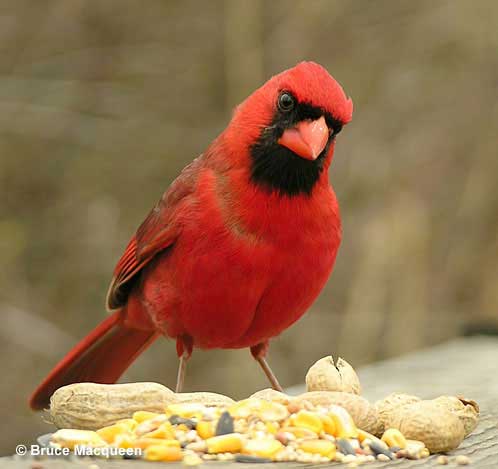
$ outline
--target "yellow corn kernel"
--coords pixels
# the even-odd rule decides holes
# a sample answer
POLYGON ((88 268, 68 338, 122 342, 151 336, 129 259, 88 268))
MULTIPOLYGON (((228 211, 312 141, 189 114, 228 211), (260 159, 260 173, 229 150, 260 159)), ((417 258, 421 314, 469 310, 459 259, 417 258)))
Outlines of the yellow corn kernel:
POLYGON ((358 435, 357 437, 361 444, 364 440, 368 439, 373 440, 378 440, 378 438, 373 435, 372 434, 360 429, 358 429, 358 435))
POLYGON ((143 438, 150 438, 171 439, 175 439, 173 427, 170 423, 171 422, 163 422, 157 429, 143 435, 143 438))
POLYGON ((242 452, 249 455, 273 459, 276 454, 284 448, 284 447, 280 441, 273 439, 268 438, 264 439, 257 439, 247 440, 243 446, 242 452))
POLYGON ((205 405, 198 403, 179 403, 177 404, 171 404, 167 406, 165 411, 167 415, 171 416, 172 415, 178 415, 179 417, 188 418, 197 417, 197 418, 201 416, 205 405))
POLYGON ((127 429, 124 425, 118 424, 114 424, 100 429, 96 431, 99 436, 108 443, 110 444, 114 442, 117 435, 127 433, 127 429))
POLYGON ((289 412, 286 406, 276 402, 271 402, 256 398, 249 398, 235 403, 228 408, 228 411, 233 418, 247 418, 251 416, 258 416, 263 422, 272 421, 281 421, 289 416, 289 412))
POLYGON ((122 419, 116 422, 116 424, 122 425, 129 431, 134 431, 138 424, 134 419, 130 418, 125 418, 127 419, 122 419))
POLYGON ((336 451, 336 447, 334 443, 330 441, 326 440, 314 439, 316 440, 306 440, 302 442, 299 446, 302 451, 313 454, 319 454, 322 456, 332 459, 335 457, 336 451))
POLYGON ((232 433, 230 434, 215 436, 207 439, 206 442, 208 453, 214 454, 215 453, 224 453, 226 452, 235 453, 239 452, 242 448, 242 439, 240 434, 236 433, 232 433))
POLYGON ((302 410, 295 414, 290 418, 292 425, 298 427, 308 429, 316 433, 320 433, 323 429, 323 424, 319 416, 312 412, 306 410, 302 410))
POLYGON ((145 449, 144 458, 149 461, 178 461, 182 459, 182 454, 180 446, 151 445, 145 449))
POLYGON ((430 456, 430 452, 428 448, 423 448, 420 452, 419 454, 421 458, 426 458, 430 456))
POLYGON ((155 417, 144 421, 142 423, 138 424, 134 431, 137 436, 142 436, 146 434, 154 431, 158 429, 164 423, 168 422, 168 418, 165 414, 160 414, 155 417))
POLYGON ((132 444, 134 448, 146 449, 150 446, 172 446, 180 448, 180 441, 172 439, 148 438, 139 438, 141 439, 134 440, 132 444))
POLYGON ((134 441, 135 441, 130 434, 124 433, 125 434, 121 434, 117 435, 114 441, 114 445, 119 448, 125 448, 123 449, 133 448, 134 446, 134 441))
POLYGON ((337 429, 335 424, 331 417, 327 415, 320 415, 320 418, 322 422, 323 426, 323 431, 328 434, 334 436, 336 436, 337 429))
POLYGON ((277 424, 274 422, 267 422, 265 425, 267 433, 275 435, 278 432, 279 428, 278 424, 277 424))
POLYGON ((258 413, 261 408, 264 404, 263 400, 256 398, 249 398, 244 400, 236 402, 227 409, 231 416, 235 418, 246 418, 250 416, 258 413))
POLYGON ((407 444, 406 439, 402 433, 398 429, 390 428, 386 430, 382 436, 381 440, 383 441, 390 447, 396 446, 402 449, 406 448, 407 444))
POLYGON ((107 446, 107 444, 97 433, 93 431, 73 429, 60 429, 53 434, 51 440, 52 442, 73 450, 75 446, 81 445, 95 447, 107 446))
POLYGON ((280 429, 284 432, 287 432, 292 434, 297 438, 301 438, 314 439, 318 438, 318 434, 317 433, 306 428, 301 427, 289 426, 285 426, 280 429))
POLYGON ((215 434, 215 430, 213 422, 209 421, 200 421, 197 423, 196 430, 198 435, 203 439, 207 439, 213 437, 215 434))
POLYGON ((141 423, 147 420, 149 420, 162 414, 146 411, 137 411, 133 413, 132 417, 137 423, 141 423))
POLYGON ((348 412, 343 408, 336 405, 331 405, 328 414, 333 421, 336 427, 336 436, 340 438, 358 438, 358 430, 352 418, 348 412))
POLYGON ((256 413, 260 419, 264 422, 273 421, 281 421, 289 416, 289 412, 286 406, 276 402, 262 401, 260 409, 256 413))

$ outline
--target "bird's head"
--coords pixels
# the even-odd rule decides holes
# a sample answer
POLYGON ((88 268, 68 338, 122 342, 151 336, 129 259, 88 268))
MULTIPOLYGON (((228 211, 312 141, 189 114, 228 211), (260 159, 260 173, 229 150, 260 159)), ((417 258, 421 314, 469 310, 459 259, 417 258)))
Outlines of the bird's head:
POLYGON ((312 62, 303 62, 273 77, 237 107, 227 131, 230 136, 229 140, 236 147, 231 149, 239 154, 245 153, 249 160, 251 178, 253 182, 273 191, 290 196, 305 193, 310 194, 321 173, 330 164, 335 138, 345 124, 351 120, 353 103, 345 94, 342 88, 322 66, 312 62))

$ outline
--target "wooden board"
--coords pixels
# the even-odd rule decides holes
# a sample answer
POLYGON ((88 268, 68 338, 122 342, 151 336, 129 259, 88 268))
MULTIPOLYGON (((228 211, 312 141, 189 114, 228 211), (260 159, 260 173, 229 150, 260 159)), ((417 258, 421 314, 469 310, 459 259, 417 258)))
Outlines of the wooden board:
MULTIPOLYGON (((395 391, 406 392, 428 398, 443 394, 459 394, 476 400, 481 408, 481 419, 478 427, 451 456, 462 454, 471 458, 473 468, 498 468, 498 338, 477 337, 456 340, 440 346, 418 352, 399 358, 373 364, 364 368, 359 371, 365 397, 375 400, 395 391)), ((66 459, 36 461, 45 469, 87 469, 92 464, 97 464, 102 469, 153 469, 166 468, 173 469, 186 468, 180 464, 167 464, 117 460, 112 461, 70 458, 66 459)), ((257 467, 263 469, 289 467, 319 467, 323 469, 330 467, 347 467, 337 463, 316 465, 291 463, 267 464, 258 465, 210 462, 204 465, 209 468, 244 469, 257 467)), ((428 459, 415 461, 401 460, 385 463, 377 462, 362 466, 374 469, 388 466, 398 469, 439 467, 434 456, 428 459)), ((6 457, 0 459, 0 468, 5 469, 33 469, 33 459, 25 459, 6 457)), ((293 393, 303 391, 299 386, 289 390, 293 393)), ((454 462, 446 467, 456 467, 454 462)))

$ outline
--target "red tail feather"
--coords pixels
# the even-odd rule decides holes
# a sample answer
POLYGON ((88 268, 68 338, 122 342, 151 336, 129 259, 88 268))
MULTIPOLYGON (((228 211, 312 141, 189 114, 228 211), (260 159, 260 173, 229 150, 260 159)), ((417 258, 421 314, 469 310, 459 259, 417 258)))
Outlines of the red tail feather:
POLYGON ((156 332, 131 329, 124 326, 120 321, 119 310, 106 319, 72 349, 55 367, 47 377, 39 386, 32 395, 30 399, 31 409, 38 410, 48 407, 51 396, 55 390, 62 386, 77 382, 115 383, 122 374, 141 352, 153 342, 158 336, 156 332))

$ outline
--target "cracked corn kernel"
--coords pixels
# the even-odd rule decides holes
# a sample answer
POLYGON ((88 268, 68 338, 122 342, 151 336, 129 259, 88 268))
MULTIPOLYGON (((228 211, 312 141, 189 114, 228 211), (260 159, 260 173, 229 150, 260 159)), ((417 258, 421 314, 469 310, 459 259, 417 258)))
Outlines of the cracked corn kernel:
POLYGON ((266 431, 271 434, 275 435, 278 431, 279 427, 275 422, 267 422, 265 426, 266 431))
POLYGON ((241 434, 235 433, 211 437, 206 440, 207 449, 209 453, 214 454, 212 453, 239 452, 242 448, 242 439, 241 434))
POLYGON ((108 444, 97 433, 93 431, 73 429, 62 429, 55 432, 52 436, 52 442, 68 448, 72 450, 78 445, 96 447, 106 446, 108 444))
POLYGON ((246 441, 243 446, 243 453, 264 458, 268 458, 272 459, 276 454, 284 448, 281 442, 277 440, 268 438, 258 439, 250 440, 246 441))
POLYGON ((215 429, 214 425, 212 421, 200 421, 197 423, 196 430, 198 435, 203 439, 207 439, 213 437, 215 434, 215 429))
POLYGON ((332 419, 336 427, 336 432, 335 436, 342 438, 358 438, 358 430, 352 418, 349 413, 345 409, 341 407, 336 405, 331 405, 329 411, 328 416, 332 419))
POLYGON ((281 421, 289 416, 289 412, 286 406, 276 402, 263 401, 260 409, 257 414, 262 421, 266 422, 271 421, 281 421))
POLYGON ((147 420, 149 420, 162 414, 146 411, 137 411, 133 413, 132 417, 137 423, 141 423, 147 420))
POLYGON ((157 429, 143 435, 144 438, 159 438, 168 440, 169 439, 174 439, 175 436, 174 433, 172 425, 168 422, 163 422, 157 429))
POLYGON ((127 428, 123 425, 117 424, 104 427, 96 431, 99 436, 109 444, 113 443, 118 435, 128 432, 127 428))
POLYGON ((336 433, 337 429, 335 424, 331 417, 327 415, 320 415, 320 418, 322 422, 323 426, 323 431, 327 434, 332 436, 336 436, 336 433))
POLYGON ((406 439, 402 433, 398 430, 393 428, 388 428, 383 434, 381 440, 385 442, 389 447, 397 447, 401 449, 405 449, 407 447, 407 443, 406 439))
POLYGON ((423 448, 419 453, 421 458, 426 458, 430 456, 430 450, 429 452, 428 448, 423 448))
POLYGON ((141 436, 145 434, 149 433, 159 428, 163 423, 167 422, 167 418, 165 414, 160 414, 137 425, 134 431, 137 436, 141 436))
POLYGON ((364 440, 368 439, 373 440, 378 438, 373 435, 372 434, 360 429, 358 429, 358 435, 357 437, 361 444, 364 440))
POLYGON ((132 448, 133 448, 133 445, 134 441, 131 435, 126 433, 124 434, 117 435, 113 443, 116 447, 125 449, 132 448))
POLYGON ((137 448, 146 449, 151 446, 169 446, 176 447, 180 448, 180 443, 178 440, 174 439, 149 438, 141 438, 136 440, 132 441, 132 447, 137 448))
POLYGON ((301 438, 314 439, 318 438, 318 434, 317 433, 306 428, 299 427, 295 426, 289 426, 285 427, 282 427, 282 431, 288 434, 293 435, 294 438, 301 438))
POLYGON ((302 410, 297 413, 291 416, 290 421, 293 426, 310 430, 318 434, 323 430, 323 425, 322 421, 319 416, 312 412, 306 410, 302 410))
POLYGON ((182 459, 182 454, 180 446, 151 445, 145 449, 144 458, 149 461, 178 461, 182 459))
POLYGON ((307 453, 316 454, 332 459, 335 457, 336 452, 336 448, 335 444, 330 441, 326 440, 320 440, 305 440, 299 445, 299 449, 307 453))
POLYGON ((183 418, 201 417, 205 407, 202 403, 180 403, 178 404, 171 404, 167 406, 165 411, 167 415, 171 416, 176 415, 183 418))
POLYGON ((130 418, 127 418, 117 421, 115 424, 121 425, 129 431, 134 431, 138 424, 134 419, 130 418))
POLYGON ((271 402, 256 398, 248 398, 231 405, 228 409, 228 411, 233 418, 246 418, 254 416, 265 422, 268 421, 279 421, 283 420, 289 416, 289 412, 286 406, 275 402, 271 402))

